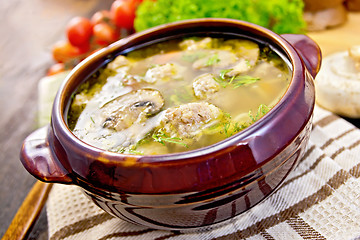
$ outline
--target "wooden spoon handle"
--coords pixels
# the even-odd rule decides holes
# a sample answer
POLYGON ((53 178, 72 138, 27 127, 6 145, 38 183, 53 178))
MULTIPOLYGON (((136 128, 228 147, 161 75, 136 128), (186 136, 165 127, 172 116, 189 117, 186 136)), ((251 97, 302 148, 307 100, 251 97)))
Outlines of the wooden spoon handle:
POLYGON ((39 181, 37 181, 32 188, 28 194, 20 207, 17 212, 9 227, 3 236, 2 240, 17 240, 24 239, 27 237, 35 223, 43 207, 46 202, 48 195, 51 189, 52 185, 51 183, 46 183, 39 181))

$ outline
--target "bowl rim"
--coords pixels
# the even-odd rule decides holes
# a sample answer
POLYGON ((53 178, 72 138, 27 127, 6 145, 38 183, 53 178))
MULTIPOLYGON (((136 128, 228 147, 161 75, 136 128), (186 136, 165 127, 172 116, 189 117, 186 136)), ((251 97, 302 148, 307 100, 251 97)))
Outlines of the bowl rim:
MULTIPOLYGON (((157 26, 141 32, 135 33, 112 44, 104 48, 89 56, 75 67, 66 78, 60 87, 53 104, 51 126, 54 131, 56 136, 62 136, 73 144, 78 145, 77 151, 83 152, 88 156, 94 154, 102 157, 96 159, 105 163, 113 162, 117 164, 145 164, 150 163, 153 165, 177 161, 184 161, 211 155, 213 157, 219 154, 224 154, 224 150, 228 152, 242 144, 246 144, 246 141, 241 141, 252 136, 271 120, 277 113, 281 109, 285 102, 289 100, 305 77, 305 67, 299 55, 292 45, 279 35, 266 28, 247 22, 233 19, 215 18, 203 18, 199 19, 184 20, 157 26), (158 155, 137 155, 118 153, 95 147, 77 138, 69 128, 65 118, 69 101, 67 90, 71 89, 70 83, 76 79, 81 72, 85 72, 87 68, 94 60, 102 58, 112 52, 118 50, 121 46, 125 46, 136 39, 149 37, 151 34, 155 34, 164 31, 169 28, 181 28, 196 24, 194 25, 209 24, 225 24, 236 25, 240 28, 252 29, 252 33, 261 34, 273 44, 283 50, 291 65, 292 74, 290 82, 285 92, 277 103, 270 110, 266 115, 245 129, 234 135, 214 144, 190 151, 158 155)), ((255 35, 254 39, 258 39, 261 35, 255 35)), ((73 89, 71 93, 72 95, 76 89, 73 89)))

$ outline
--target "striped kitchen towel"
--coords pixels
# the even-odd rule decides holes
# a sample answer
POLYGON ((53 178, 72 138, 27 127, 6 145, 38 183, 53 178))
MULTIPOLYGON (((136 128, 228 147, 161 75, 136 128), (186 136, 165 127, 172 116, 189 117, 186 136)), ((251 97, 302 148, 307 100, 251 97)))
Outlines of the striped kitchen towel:
POLYGON ((78 187, 58 184, 54 185, 48 199, 47 208, 50 240, 61 239, 82 239, 86 240, 97 239, 126 239, 130 240, 149 239, 160 240, 217 239, 345 239, 360 239, 360 130, 351 124, 331 113, 316 106, 314 114, 314 125, 306 152, 296 169, 289 176, 283 185, 273 194, 268 198, 248 211, 232 219, 217 227, 206 231, 190 232, 156 230, 131 224, 111 216, 100 209, 87 199, 78 187))

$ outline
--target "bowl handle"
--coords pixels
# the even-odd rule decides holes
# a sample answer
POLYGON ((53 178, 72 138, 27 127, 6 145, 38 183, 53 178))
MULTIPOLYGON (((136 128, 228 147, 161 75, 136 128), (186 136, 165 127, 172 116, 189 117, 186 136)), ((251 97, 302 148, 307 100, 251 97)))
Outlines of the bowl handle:
POLYGON ((63 166, 57 158, 57 157, 53 155, 48 143, 47 138, 47 134, 49 126, 45 126, 35 131, 28 136, 24 141, 21 149, 20 156, 21 161, 27 171, 40 180, 45 182, 68 183, 66 184, 74 183, 69 173, 63 166))
POLYGON ((303 60, 308 70, 313 77, 314 78, 320 69, 322 56, 320 48, 315 41, 314 41, 309 37, 305 35, 297 34, 282 34, 281 36, 291 44, 293 45, 296 50, 303 60))

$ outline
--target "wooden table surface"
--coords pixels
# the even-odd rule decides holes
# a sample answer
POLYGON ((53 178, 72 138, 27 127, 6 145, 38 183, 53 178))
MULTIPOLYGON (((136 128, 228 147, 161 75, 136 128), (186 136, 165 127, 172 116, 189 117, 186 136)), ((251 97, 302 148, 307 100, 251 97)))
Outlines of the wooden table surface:
MULTIPOLYGON (((37 181, 24 168, 20 162, 19 157, 20 149, 23 139, 37 127, 36 119, 37 111, 37 83, 45 74, 48 67, 52 64, 51 47, 56 41, 65 38, 65 26, 69 19, 75 16, 84 16, 89 17, 98 10, 110 8, 112 0, 18 0, 7 1, 3 0, 0 5, 0 17, 1 21, 0 34, 0 108, 1 115, 0 120, 0 214, 0 238, 4 234, 16 212, 32 186, 37 181)), ((47 239, 46 232, 46 215, 42 213, 39 224, 37 225, 31 238, 36 239, 47 239)))
MULTIPOLYGON (((11 1, 2 1, 0 5, 1 26, 0 31, 0 107, 1 116, 0 121, 0 165, 0 238, 4 234, 16 212, 30 189, 36 181, 23 167, 19 160, 20 147, 23 139, 37 127, 36 119, 37 109, 37 83, 45 74, 49 66, 53 63, 50 48, 58 40, 65 38, 65 26, 70 18, 77 15, 90 17, 96 10, 109 9, 113 0, 49 0, 13 0, 11 1)), ((318 33, 313 33, 309 35, 319 43, 325 55, 335 51, 346 50, 349 46, 360 43, 360 14, 351 14, 347 23, 342 27, 318 33)), ((46 214, 43 212, 30 237, 32 239, 47 239, 46 227, 46 214)))

